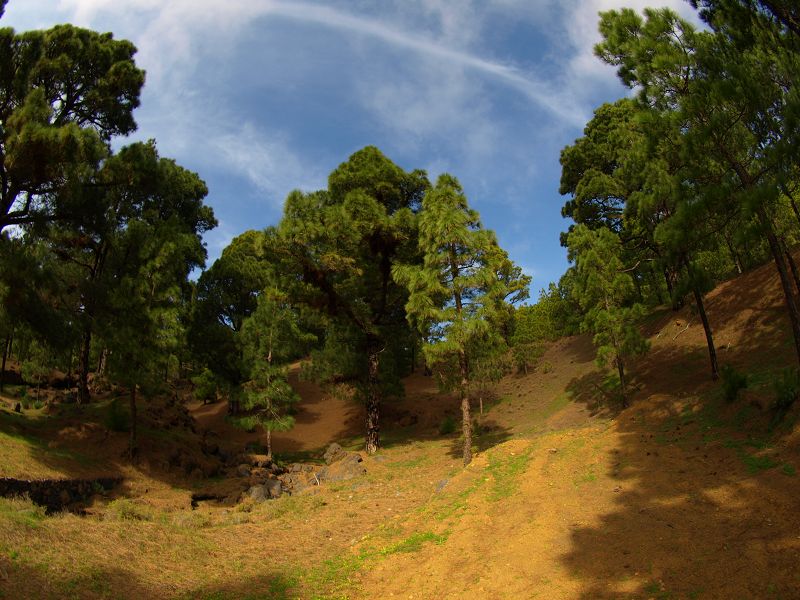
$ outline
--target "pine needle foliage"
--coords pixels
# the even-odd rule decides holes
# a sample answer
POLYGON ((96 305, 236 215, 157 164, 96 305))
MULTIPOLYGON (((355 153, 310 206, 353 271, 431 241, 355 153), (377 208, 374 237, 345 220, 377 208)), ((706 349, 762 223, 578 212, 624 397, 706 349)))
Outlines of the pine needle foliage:
POLYGON ((393 271, 395 280, 408 288, 409 298, 406 308, 409 321, 418 327, 424 338, 423 354, 428 365, 439 372, 446 388, 458 390, 461 402, 464 464, 468 464, 472 457, 472 427, 468 394, 471 378, 472 348, 491 346, 500 335, 497 325, 507 313, 508 301, 515 302, 527 297, 530 278, 522 274, 500 247, 493 232, 482 227, 478 213, 469 207, 466 197, 457 179, 444 173, 424 198, 419 216, 419 247, 423 257, 423 265, 397 265, 393 271))

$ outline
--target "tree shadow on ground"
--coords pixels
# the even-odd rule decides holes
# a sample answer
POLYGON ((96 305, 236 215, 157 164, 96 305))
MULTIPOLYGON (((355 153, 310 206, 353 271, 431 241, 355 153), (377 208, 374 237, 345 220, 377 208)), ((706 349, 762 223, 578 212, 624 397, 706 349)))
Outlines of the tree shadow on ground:
MULTIPOLYGON (((603 507, 597 523, 576 525, 571 534, 571 548, 560 559, 569 572, 583 583, 580 598, 796 598, 800 587, 800 537, 800 517, 795 506, 800 483, 796 474, 800 467, 800 441, 791 426, 800 416, 796 405, 781 429, 769 430, 770 413, 744 398, 730 405, 723 402, 719 383, 711 382, 705 345, 670 345, 676 340, 670 330, 670 344, 655 344, 648 356, 636 362, 631 370, 634 390, 632 407, 620 413, 616 421, 617 445, 606 455, 607 477, 618 482, 612 495, 595 500, 603 507)), ((720 351, 720 361, 750 373, 777 373, 782 366, 795 363, 786 318, 769 305, 735 322, 748 328, 737 342, 720 351)), ((601 375, 590 373, 572 381, 569 386, 576 400, 592 408, 608 400, 597 391, 601 375)), ((742 307, 730 298, 717 298, 717 311, 736 311, 742 307)), ((719 326, 724 338, 740 333, 727 322, 719 326)))
POLYGON ((607 476, 619 482, 598 523, 578 526, 571 533, 571 550, 561 557, 569 571, 585 583, 580 598, 590 599, 630 597, 674 598, 795 598, 800 582, 796 567, 800 558, 800 541, 797 536, 800 521, 796 509, 797 484, 796 452, 760 450, 761 441, 750 437, 757 431, 764 432, 765 424, 744 434, 737 434, 712 407, 666 419, 662 418, 671 408, 670 403, 656 404, 651 411, 632 411, 618 420, 619 445, 611 451, 607 476))
MULTIPOLYGON (((513 433, 509 428, 505 427, 490 419, 485 419, 482 423, 478 424, 473 431, 473 454, 484 452, 507 441, 513 437, 513 433)), ((463 438, 457 434, 452 439, 448 449, 448 456, 455 458, 459 458, 463 457, 463 438)))
POLYGON ((268 568, 264 575, 239 581, 206 586, 182 593, 177 586, 145 583, 133 573, 120 567, 87 568, 77 567, 73 573, 56 573, 43 568, 6 560, 0 563, 0 597, 18 600, 60 600, 65 598, 138 600, 142 599, 163 600, 171 599, 200 600, 287 600, 300 597, 295 578, 281 573, 269 573, 268 568))
POLYGON ((96 599, 105 598, 142 598, 165 599, 173 596, 166 590, 158 590, 143 584, 129 572, 120 568, 86 569, 80 568, 71 573, 56 573, 44 568, 21 563, 18 559, 0 561, 0 575, 6 575, 0 579, 0 597, 18 600, 60 600, 66 598, 96 599))

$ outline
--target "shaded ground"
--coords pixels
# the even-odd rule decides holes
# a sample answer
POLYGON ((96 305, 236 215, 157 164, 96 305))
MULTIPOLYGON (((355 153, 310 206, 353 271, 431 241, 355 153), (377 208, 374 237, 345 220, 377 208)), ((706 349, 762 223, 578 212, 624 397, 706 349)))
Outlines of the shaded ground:
MULTIPOLYGON (((462 469, 458 436, 438 434, 443 418, 459 415, 457 399, 439 393, 432 378, 417 373, 406 381, 406 398, 387 404, 383 416, 384 450, 365 461, 368 476, 255 506, 187 508, 191 490, 210 483, 159 471, 156 453, 144 467, 125 467, 116 459, 125 439, 92 428, 57 434, 31 419, 0 414, 4 448, 13 448, 4 470, 43 473, 125 469, 129 483, 122 499, 98 499, 95 516, 46 518, 27 502, 0 501, 0 597, 13 598, 496 598, 797 598, 800 587, 800 518, 796 512, 800 482, 800 432, 797 407, 777 429, 770 430, 772 382, 780 369, 795 362, 771 265, 724 284, 709 295, 707 309, 715 330, 721 361, 748 373, 751 385, 733 405, 723 402, 718 384, 710 382, 702 328, 689 306, 679 313, 657 312, 644 324, 653 349, 631 369, 634 405, 622 413, 605 377, 595 370, 593 345, 585 335, 558 341, 546 351, 535 374, 505 377, 487 403, 476 443, 480 451, 472 465, 462 469), (54 434, 67 438, 51 448, 54 434)), ((296 429, 275 439, 277 452, 312 454, 333 439, 358 449, 363 416, 358 405, 328 396, 310 383, 295 382, 303 398, 296 429)), ((220 443, 242 447, 260 437, 231 428, 224 422, 224 405, 192 405, 199 431, 209 429, 220 443)))

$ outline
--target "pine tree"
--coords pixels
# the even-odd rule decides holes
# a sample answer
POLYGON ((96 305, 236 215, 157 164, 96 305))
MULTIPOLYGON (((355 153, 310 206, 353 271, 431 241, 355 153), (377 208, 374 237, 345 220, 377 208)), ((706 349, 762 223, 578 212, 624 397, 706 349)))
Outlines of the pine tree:
POLYGON ((409 289, 409 299, 406 308, 409 320, 417 325, 426 341, 422 351, 429 366, 442 372, 444 381, 458 391, 462 415, 463 457, 465 466, 472 461, 472 426, 469 393, 471 381, 471 360, 475 359, 473 349, 480 345, 491 345, 501 335, 490 324, 505 308, 508 297, 515 301, 526 297, 529 278, 519 272, 499 245, 493 232, 483 229, 477 212, 469 208, 464 192, 456 178, 446 174, 440 176, 434 188, 425 194, 419 218, 419 246, 423 256, 423 265, 399 265, 393 270, 395 279, 409 289))
POLYGON ((575 262, 577 280, 574 293, 585 312, 583 329, 594 333, 594 342, 597 348, 597 364, 602 368, 610 365, 616 368, 619 379, 623 409, 629 405, 627 389, 626 368, 629 358, 647 352, 648 344, 637 329, 637 321, 645 314, 642 305, 631 302, 634 286, 631 276, 625 270, 620 257, 621 247, 619 238, 607 229, 603 228, 592 230, 579 224, 568 237, 570 253, 575 262))
POLYGON ((248 430, 260 425, 266 433, 268 456, 272 456, 271 432, 289 430, 294 424, 291 407, 300 399, 288 382, 288 361, 298 356, 315 337, 301 331, 297 314, 288 301, 287 295, 274 286, 266 289, 258 299, 258 306, 249 318, 244 321, 240 343, 243 347, 244 363, 250 379, 244 383, 240 413, 232 417, 234 423, 248 430))

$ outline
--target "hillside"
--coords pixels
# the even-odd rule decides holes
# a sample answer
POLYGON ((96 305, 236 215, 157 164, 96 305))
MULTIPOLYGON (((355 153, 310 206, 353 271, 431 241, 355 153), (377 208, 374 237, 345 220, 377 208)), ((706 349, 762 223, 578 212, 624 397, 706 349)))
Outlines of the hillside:
MULTIPOLYGON (((224 423, 224 404, 205 405, 186 399, 153 403, 142 428, 142 461, 134 468, 123 459, 126 437, 107 428, 108 399, 83 409, 69 408, 58 418, 40 411, 0 412, 0 434, 4 455, 1 476, 62 478, 120 475, 125 483, 113 493, 97 495, 84 516, 68 513, 49 516, 28 501, 0 499, 0 597, 13 598, 592 598, 792 598, 800 587, 800 518, 796 510, 800 481, 800 431, 797 406, 776 429, 769 429, 773 381, 782 368, 793 364, 791 343, 774 269, 769 264, 719 286, 709 295, 707 309, 715 332, 721 362, 748 374, 750 385, 733 404, 724 403, 719 384, 710 381, 702 327, 689 306, 678 313, 664 310, 652 314, 643 325, 653 347, 632 369, 634 394, 631 408, 619 413, 595 367, 593 347, 586 336, 563 339, 549 347, 534 374, 505 377, 487 403, 477 442, 479 453, 471 465, 462 469, 458 437, 438 433, 445 416, 458 414, 456 400, 438 392, 432 379, 417 373, 406 380, 406 397, 385 407, 382 452, 364 459, 366 476, 310 488, 303 493, 258 504, 203 501, 192 511, 192 494, 241 486, 221 456, 258 443, 260 435, 238 432, 224 423), (220 452, 200 452, 201 445, 219 444, 220 452), (182 417, 184 402, 194 420, 182 417), (172 423, 169 436, 160 427, 172 423)), ((329 397, 312 384, 293 379, 302 397, 297 428, 275 439, 276 451, 292 461, 318 462, 326 444, 337 441, 350 450, 360 449, 361 410, 345 400, 329 397)))

